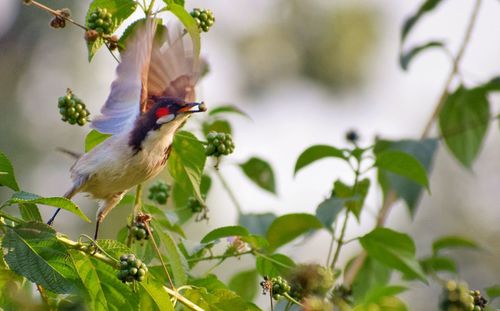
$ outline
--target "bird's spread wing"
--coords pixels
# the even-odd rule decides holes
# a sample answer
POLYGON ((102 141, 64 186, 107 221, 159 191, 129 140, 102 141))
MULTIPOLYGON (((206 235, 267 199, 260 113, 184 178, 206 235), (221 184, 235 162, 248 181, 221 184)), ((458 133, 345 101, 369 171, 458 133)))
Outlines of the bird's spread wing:
POLYGON ((112 134, 118 134, 130 130, 140 113, 140 102, 145 99, 147 92, 145 88, 147 84, 147 74, 151 57, 151 53, 154 33, 156 28, 153 22, 148 21, 145 25, 139 27, 133 36, 126 41, 126 49, 122 52, 121 61, 116 70, 117 78, 112 82, 110 94, 101 110, 102 115, 92 120, 92 127, 103 133, 112 134))
POLYGON ((194 51, 191 38, 179 24, 175 25, 171 23, 167 28, 162 28, 153 44, 151 59, 148 76, 148 95, 153 96, 169 96, 183 99, 188 102, 195 101, 195 85, 198 79, 200 67, 198 57, 194 55, 194 51))

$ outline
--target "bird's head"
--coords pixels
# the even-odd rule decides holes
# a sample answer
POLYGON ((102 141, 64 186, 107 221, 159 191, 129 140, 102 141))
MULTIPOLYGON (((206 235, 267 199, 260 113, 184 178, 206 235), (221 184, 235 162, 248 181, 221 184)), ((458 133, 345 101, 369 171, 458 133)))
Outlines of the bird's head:
POLYGON ((155 96, 150 97, 151 105, 147 112, 139 117, 130 135, 129 144, 136 150, 140 150, 142 143, 150 131, 157 131, 161 129, 169 130, 173 133, 188 119, 191 114, 206 111, 206 107, 204 103, 193 103, 187 102, 182 99, 173 97, 155 96))

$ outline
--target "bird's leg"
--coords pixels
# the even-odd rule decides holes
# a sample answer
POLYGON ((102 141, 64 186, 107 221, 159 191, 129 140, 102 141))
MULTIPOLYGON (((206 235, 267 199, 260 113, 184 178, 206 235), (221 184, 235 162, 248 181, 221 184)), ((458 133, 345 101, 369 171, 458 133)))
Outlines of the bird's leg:
POLYGON ((96 223, 96 227, 94 236, 94 240, 97 240, 99 227, 108 213, 120 202, 126 192, 122 192, 116 193, 115 194, 103 201, 103 203, 100 207, 97 212, 96 223))
MULTIPOLYGON (((64 197, 68 199, 71 199, 78 191, 80 187, 80 185, 73 185, 73 187, 64 194, 64 197)), ((59 212, 60 212, 61 208, 58 208, 52 216, 47 222, 47 225, 51 226, 59 212)))

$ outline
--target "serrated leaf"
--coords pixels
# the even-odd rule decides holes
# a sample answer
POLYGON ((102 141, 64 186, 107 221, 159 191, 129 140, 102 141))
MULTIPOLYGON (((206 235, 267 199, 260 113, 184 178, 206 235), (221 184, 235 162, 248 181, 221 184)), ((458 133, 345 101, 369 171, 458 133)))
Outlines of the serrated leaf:
POLYGON ((197 24, 195 20, 186 10, 183 5, 179 5, 177 0, 163 0, 167 5, 167 9, 176 16, 182 23, 188 32, 191 38, 193 43, 193 47, 194 55, 197 56, 200 54, 200 31, 197 24))
MULTIPOLYGON (((136 1, 132 0, 94 0, 90 3, 86 18, 86 25, 88 28, 88 22, 91 11, 92 12, 97 8, 105 8, 108 12, 112 14, 112 24, 110 27, 111 32, 114 32, 122 23, 126 19, 136 10, 137 5, 136 1)), ((88 53, 88 57, 89 63, 97 51, 104 43, 103 38, 99 38, 93 42, 87 42, 88 53)))
POLYGON ((442 48, 444 47, 444 43, 439 41, 432 41, 421 45, 415 46, 411 48, 407 51, 401 53, 399 61, 400 63, 401 68, 406 71, 408 70, 410 62, 418 55, 422 52, 431 48, 442 48))
POLYGON ((191 133, 184 131, 180 131, 175 136, 173 141, 172 148, 168 162, 168 169, 177 186, 181 188, 184 193, 192 193, 200 202, 204 202, 200 188, 204 168, 206 159, 205 149, 202 143, 191 133))
POLYGON ((410 17, 406 19, 403 25, 402 29, 401 38, 401 42, 404 43, 408 34, 417 23, 420 19, 421 17, 435 9, 442 1, 443 0, 426 0, 420 7, 416 13, 410 17))
POLYGON ((69 253, 71 260, 76 268, 77 273, 88 295, 86 303, 91 310, 137 310, 138 306, 138 301, 137 296, 132 292, 131 288, 120 281, 116 275, 116 270, 112 267, 97 260, 89 256, 84 255, 77 251, 72 250, 69 253))
POLYGON ((244 163, 238 164, 248 178, 261 188, 274 194, 276 194, 275 177, 272 168, 270 164, 264 160, 256 157, 252 157, 244 163))
POLYGON ((23 220, 28 221, 33 221, 42 222, 42 218, 40 214, 39 210, 36 204, 28 203, 23 203, 19 204, 19 209, 23 220))
POLYGON ((216 120, 212 122, 204 122, 202 125, 203 132, 206 137, 210 132, 214 131, 215 132, 220 132, 230 134, 232 134, 232 130, 231 126, 229 122, 225 120, 216 120))
POLYGON ((450 258, 441 256, 431 256, 420 260, 420 263, 424 272, 431 275, 437 272, 442 272, 444 271, 453 273, 457 273, 457 268, 456 264, 454 260, 450 258))
POLYGON ((285 275, 289 270, 295 266, 295 264, 293 260, 287 256, 282 254, 277 253, 272 255, 261 255, 257 257, 256 262, 256 269, 258 273, 262 276, 267 276, 271 278, 276 276, 285 275))
POLYGON ((373 165, 379 168, 396 174, 407 178, 415 182, 429 190, 429 183, 426 170, 422 164, 413 156, 408 153, 400 151, 392 150, 388 150, 376 154, 376 160, 373 165))
POLYGON ((153 220, 151 223, 154 229, 159 236, 166 251, 166 257, 168 260, 169 266, 172 272, 174 284, 177 286, 181 286, 186 284, 187 280, 186 267, 185 259, 178 248, 174 240, 171 235, 167 232, 162 231, 160 225, 153 220))
POLYGON ((322 202, 316 209, 316 216, 321 222, 325 228, 331 232, 333 232, 332 225, 340 212, 343 208, 346 200, 336 197, 330 197, 322 202))
POLYGON ((250 233, 264 236, 272 222, 276 219, 276 215, 272 213, 265 213, 261 214, 239 214, 238 224, 246 228, 250 233))
POLYGON ((236 236, 248 236, 249 234, 248 230, 246 228, 239 226, 228 226, 224 227, 220 227, 213 230, 207 234, 202 238, 201 243, 208 243, 222 238, 236 236))
POLYGON ((19 191, 19 187, 16 180, 13 167, 10 161, 4 154, 0 152, 0 172, 2 172, 2 174, 0 174, 0 186, 6 186, 15 191, 19 191))
POLYGON ((234 114, 238 114, 247 118, 250 119, 249 115, 237 107, 233 105, 222 105, 224 106, 219 106, 209 110, 208 114, 209 116, 213 116, 221 114, 231 113, 234 114))
POLYGON ((267 238, 271 250, 277 249, 279 247, 284 245, 298 237, 311 231, 319 229, 323 227, 323 224, 314 215, 302 213, 296 213, 294 214, 287 214, 276 218, 270 226, 267 232, 267 238))
POLYGON ((470 89, 460 86, 456 91, 448 96, 439 115, 439 124, 441 133, 448 148, 452 154, 460 163, 466 167, 470 167, 478 155, 484 140, 489 125, 490 111, 488 100, 485 92, 482 88, 470 89))
POLYGON ((4 258, 11 270, 25 277, 31 281, 42 286, 47 289, 56 293, 71 293, 75 288, 75 282, 76 274, 74 268, 67 263, 65 259, 68 253, 66 247, 57 240, 53 229, 47 225, 42 223, 33 222, 22 224, 13 228, 9 228, 3 239, 2 244, 5 254, 4 258))
POLYGON ((248 301, 252 301, 255 297, 257 293, 258 285, 258 272, 254 269, 243 271, 236 274, 229 280, 228 287, 239 295, 244 299, 248 301))
POLYGON ((332 146, 324 145, 315 145, 308 148, 300 154, 296 162, 294 170, 294 175, 296 175, 298 171, 307 166, 319 160, 330 157, 337 158, 344 160, 348 159, 345 155, 343 150, 336 148, 332 146))
POLYGON ((437 254, 441 250, 451 248, 461 248, 478 249, 479 245, 471 239, 463 237, 457 236, 444 236, 434 241, 432 245, 433 254, 437 254))
MULTIPOLYGON (((415 157, 424 167, 428 173, 431 171, 433 160, 438 144, 436 139, 413 140, 407 139, 395 141, 383 140, 378 140, 375 145, 374 152, 376 154, 388 150, 395 150, 405 152, 415 157)), ((422 193, 422 186, 407 178, 384 170, 378 170, 378 180, 382 187, 384 196, 391 190, 394 190, 406 203, 412 215, 415 215, 417 209, 417 205, 422 193)))
POLYGON ((387 266, 402 272, 405 277, 411 279, 417 278, 426 283, 426 278, 418 262, 415 257, 415 245, 413 240, 406 234, 402 233, 386 228, 377 228, 359 239, 360 243, 367 252, 369 256, 379 261, 387 266))
POLYGON ((80 210, 78 206, 73 203, 72 201, 62 197, 52 197, 46 198, 38 196, 38 195, 26 192, 15 192, 12 196, 8 201, 3 204, 9 205, 16 204, 23 204, 27 203, 47 205, 50 206, 64 209, 78 216, 85 221, 90 222, 89 218, 80 210))
POLYGON ((85 139, 85 152, 88 152, 111 136, 110 134, 104 134, 99 132, 95 130, 91 130, 87 135, 85 139))

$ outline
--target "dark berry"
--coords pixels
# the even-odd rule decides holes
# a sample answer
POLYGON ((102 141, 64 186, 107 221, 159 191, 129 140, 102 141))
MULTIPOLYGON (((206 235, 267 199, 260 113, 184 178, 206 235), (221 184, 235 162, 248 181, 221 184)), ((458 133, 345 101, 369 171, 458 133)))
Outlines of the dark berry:
POLYGON ((346 140, 350 142, 355 143, 359 140, 359 136, 357 132, 354 130, 349 130, 346 134, 345 136, 346 140))
POLYGON ((138 259, 132 254, 125 254, 120 257, 120 261, 119 270, 116 276, 123 282, 143 281, 145 277, 147 270, 146 265, 142 261, 138 259))

